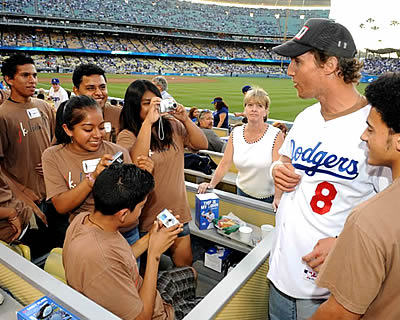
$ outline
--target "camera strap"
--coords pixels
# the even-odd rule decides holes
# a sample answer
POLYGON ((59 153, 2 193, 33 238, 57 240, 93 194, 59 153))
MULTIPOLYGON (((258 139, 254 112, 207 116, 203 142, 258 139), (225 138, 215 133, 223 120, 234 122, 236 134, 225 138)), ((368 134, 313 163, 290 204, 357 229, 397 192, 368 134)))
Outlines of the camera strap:
POLYGON ((160 140, 163 140, 164 138, 164 130, 162 121, 162 117, 160 114, 158 129, 158 136, 160 140))

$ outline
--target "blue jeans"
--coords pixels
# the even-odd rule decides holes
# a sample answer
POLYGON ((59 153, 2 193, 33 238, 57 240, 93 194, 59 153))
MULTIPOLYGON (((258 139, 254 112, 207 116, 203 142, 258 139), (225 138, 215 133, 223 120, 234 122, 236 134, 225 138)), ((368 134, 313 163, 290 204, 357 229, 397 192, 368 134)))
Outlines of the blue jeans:
POLYGON ((305 320, 311 317, 322 303, 326 301, 325 299, 298 299, 288 296, 277 289, 271 282, 270 285, 269 308, 269 320, 305 320))
POLYGON ((274 196, 272 196, 265 198, 261 199, 253 197, 250 195, 249 195, 242 190, 238 187, 237 188, 237 193, 238 195, 247 197, 253 199, 261 201, 272 204, 273 200, 274 200, 274 196))
MULTIPOLYGON (((190 235, 189 223, 184 223, 183 227, 183 231, 178 234, 178 237, 182 237, 185 236, 190 235)), ((145 236, 148 232, 146 231, 144 231, 139 233, 140 237, 141 238, 145 236)))
POLYGON ((137 225, 136 227, 124 233, 122 233, 123 237, 126 239, 129 244, 129 245, 133 245, 138 239, 139 241, 139 230, 137 225))

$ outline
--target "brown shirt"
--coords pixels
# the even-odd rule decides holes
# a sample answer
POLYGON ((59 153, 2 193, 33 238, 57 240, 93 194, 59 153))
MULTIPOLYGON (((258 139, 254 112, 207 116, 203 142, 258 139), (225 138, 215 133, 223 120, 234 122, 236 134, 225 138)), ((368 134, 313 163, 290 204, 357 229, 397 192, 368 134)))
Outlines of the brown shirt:
MULTIPOLYGON (((130 156, 126 149, 111 142, 104 141, 98 151, 94 152, 76 152, 64 145, 57 145, 46 149, 42 156, 44 177, 47 193, 47 200, 53 197, 69 190, 75 187, 86 178, 86 173, 93 172, 97 164, 87 160, 99 159, 105 154, 114 154, 119 151, 123 151, 124 163, 131 163, 130 156)), ((94 211, 94 201, 91 192, 83 203, 71 212, 72 216, 84 211, 94 211)))
POLYGON ((116 143, 116 138, 119 131, 119 123, 120 115, 122 108, 106 103, 103 111, 103 115, 105 123, 106 135, 104 140, 116 143), (106 123, 111 123, 111 129, 109 124, 106 123))
POLYGON ((31 189, 41 199, 45 198, 46 192, 43 178, 35 169, 41 162, 41 156, 44 150, 50 146, 54 132, 55 124, 55 115, 49 104, 42 100, 32 98, 29 103, 16 103, 9 100, 5 101, 0 107, 0 158, 4 158, 4 166, 7 171, 12 174, 19 183, 31 189))
MULTIPOLYGON (((188 223, 191 219, 191 215, 186 192, 186 188, 184 180, 184 148, 187 144, 187 135, 186 130, 182 123, 174 119, 170 119, 173 129, 173 139, 175 146, 171 146, 169 149, 162 152, 151 152, 151 158, 154 162, 154 169, 153 174, 155 181, 155 187, 148 197, 139 219, 139 228, 141 232, 150 230, 158 214, 165 208, 172 210, 174 215, 180 215, 180 223, 188 223)), ((124 129, 118 136, 117 143, 130 150, 136 141, 135 135, 131 131, 124 129)))
POLYGON ((11 93, 9 89, 0 89, 0 105, 4 102, 9 98, 10 94, 11 93))
MULTIPOLYGON (((21 222, 22 230, 28 225, 30 217, 33 213, 33 210, 25 205, 22 201, 16 199, 13 194, 6 182, 6 179, 0 169, 0 207, 7 208, 12 208, 16 209, 19 214, 18 218, 21 222)), ((8 243, 11 241, 15 234, 15 232, 10 222, 6 219, 0 219, 0 240, 4 241, 8 243)))
POLYGON ((397 178, 391 186, 355 208, 353 212, 348 218, 342 232, 336 242, 335 246, 328 256, 317 279, 318 286, 328 288, 340 304, 351 312, 363 315, 363 319, 376 319, 395 320, 400 319, 400 295, 398 287, 400 280, 400 218, 399 214, 400 202, 400 178, 397 178))
MULTIPOLYGON (((143 303, 139 294, 143 281, 138 272, 137 264, 131 248, 119 232, 106 232, 95 226, 83 223, 89 213, 80 213, 68 228, 63 248, 63 262, 67 281, 69 285, 89 298, 118 316, 125 320, 135 319, 143 311, 143 303)), ((174 319, 174 312, 172 307, 164 302, 157 290, 152 320, 174 319)))

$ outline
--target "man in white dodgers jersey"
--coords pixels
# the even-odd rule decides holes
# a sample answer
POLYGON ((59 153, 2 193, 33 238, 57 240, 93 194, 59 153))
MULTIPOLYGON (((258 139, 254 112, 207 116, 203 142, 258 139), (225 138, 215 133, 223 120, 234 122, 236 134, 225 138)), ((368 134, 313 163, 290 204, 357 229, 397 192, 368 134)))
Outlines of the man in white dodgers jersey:
POLYGON ((315 98, 320 102, 307 108, 297 116, 293 126, 280 150, 280 160, 274 163, 271 171, 276 187, 284 191, 276 215, 276 233, 270 259, 270 268, 268 274, 271 284, 269 307, 271 320, 306 319, 314 313, 319 304, 329 297, 329 291, 316 286, 314 282, 320 267, 342 229, 350 210, 356 205, 372 196, 388 183, 389 172, 384 176, 382 167, 372 167, 368 165, 366 155, 367 149, 365 143, 360 141, 360 137, 366 127, 366 121, 370 108, 365 98, 359 94, 355 87, 360 78, 361 63, 355 58, 356 48, 351 35, 345 27, 328 19, 309 19, 293 39, 272 49, 275 53, 292 58, 287 72, 292 78, 299 97, 304 99, 315 98))

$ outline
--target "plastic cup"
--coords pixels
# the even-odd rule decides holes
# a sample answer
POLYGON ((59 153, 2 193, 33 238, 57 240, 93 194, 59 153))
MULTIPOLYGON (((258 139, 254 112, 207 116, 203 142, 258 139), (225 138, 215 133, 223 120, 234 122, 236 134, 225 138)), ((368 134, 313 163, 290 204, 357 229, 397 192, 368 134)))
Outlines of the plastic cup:
POLYGON ((261 230, 262 238, 263 239, 275 228, 271 225, 265 224, 260 226, 261 230))
POLYGON ((242 242, 249 243, 251 239, 253 230, 251 227, 245 226, 243 226, 239 228, 240 239, 242 242))

